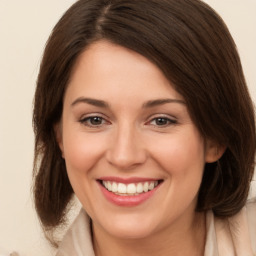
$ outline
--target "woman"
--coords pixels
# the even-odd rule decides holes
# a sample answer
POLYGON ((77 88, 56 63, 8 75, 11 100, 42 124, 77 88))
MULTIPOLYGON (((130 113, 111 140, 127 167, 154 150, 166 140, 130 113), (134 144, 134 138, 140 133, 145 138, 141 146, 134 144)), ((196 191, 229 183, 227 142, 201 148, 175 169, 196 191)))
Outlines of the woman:
POLYGON ((198 0, 111 0, 80 0, 71 7, 56 25, 46 47, 39 73, 35 97, 34 112, 35 145, 34 184, 35 205, 45 231, 53 231, 64 222, 73 193, 80 199, 83 209, 60 245, 56 255, 198 255, 254 255, 256 251, 254 240, 256 232, 255 218, 256 208, 255 200, 246 203, 254 167, 255 145, 255 128, 253 107, 246 85, 236 47, 223 21, 209 6, 198 0))

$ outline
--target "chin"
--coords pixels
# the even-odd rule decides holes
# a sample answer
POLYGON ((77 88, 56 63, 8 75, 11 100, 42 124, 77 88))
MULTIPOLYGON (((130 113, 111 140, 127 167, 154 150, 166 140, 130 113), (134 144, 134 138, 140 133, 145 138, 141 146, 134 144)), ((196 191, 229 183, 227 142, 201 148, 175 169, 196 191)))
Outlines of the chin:
POLYGON ((111 236, 116 237, 120 239, 141 239, 149 237, 153 233, 156 231, 156 226, 158 225, 155 225, 153 220, 150 220, 150 218, 141 217, 137 216, 136 217, 132 215, 132 216, 127 217, 121 216, 123 217, 116 217, 112 219, 105 220, 104 222, 99 223, 101 227, 105 230, 105 232, 110 234, 111 236))
POLYGON ((151 226, 144 227, 146 228, 140 227, 135 227, 129 226, 131 227, 125 226, 119 227, 121 226, 115 227, 112 224, 112 227, 110 231, 109 232, 113 237, 117 237, 120 239, 143 239, 149 237, 153 232, 150 227, 151 226))

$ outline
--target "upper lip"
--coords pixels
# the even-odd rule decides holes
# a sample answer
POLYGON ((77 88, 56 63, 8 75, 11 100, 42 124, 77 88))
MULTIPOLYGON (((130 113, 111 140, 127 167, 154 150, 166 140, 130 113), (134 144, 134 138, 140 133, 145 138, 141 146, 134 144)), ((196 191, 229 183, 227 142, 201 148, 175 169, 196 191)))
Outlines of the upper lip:
POLYGON ((163 179, 154 178, 142 177, 128 177, 128 178, 112 176, 105 176, 103 177, 98 178, 98 180, 103 181, 111 181, 119 183, 127 184, 131 183, 135 183, 151 181, 158 181, 163 179))

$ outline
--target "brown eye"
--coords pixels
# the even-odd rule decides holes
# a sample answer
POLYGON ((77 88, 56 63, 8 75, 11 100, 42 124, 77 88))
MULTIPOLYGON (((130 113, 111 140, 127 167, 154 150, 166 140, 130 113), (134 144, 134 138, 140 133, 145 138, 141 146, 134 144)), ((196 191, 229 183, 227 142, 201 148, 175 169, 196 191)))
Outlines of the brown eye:
POLYGON ((104 120, 105 119, 99 116, 89 116, 91 117, 82 118, 84 119, 80 120, 80 124, 81 122, 82 124, 87 126, 94 127, 100 126, 106 123, 106 121, 104 120))
POLYGON ((156 118, 155 121, 156 125, 162 126, 163 125, 167 125, 169 122, 170 121, 166 118, 156 118))
POLYGON ((163 117, 159 117, 152 119, 150 122, 150 124, 158 127, 164 127, 176 124, 177 122, 178 121, 169 118, 163 117))
POLYGON ((89 118, 88 122, 89 121, 91 125, 101 125, 103 120, 101 117, 93 117, 89 118))

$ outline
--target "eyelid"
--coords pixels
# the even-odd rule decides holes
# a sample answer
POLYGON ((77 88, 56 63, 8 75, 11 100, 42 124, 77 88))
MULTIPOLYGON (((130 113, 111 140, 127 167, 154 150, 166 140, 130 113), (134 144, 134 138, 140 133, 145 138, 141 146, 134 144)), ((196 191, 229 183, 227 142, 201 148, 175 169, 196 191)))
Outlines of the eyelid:
POLYGON ((177 124, 177 118, 173 117, 169 116, 171 115, 161 114, 156 114, 152 116, 150 116, 150 117, 146 123, 146 125, 152 125, 151 123, 159 118, 159 119, 163 118, 161 119, 165 119, 170 122, 169 123, 165 125, 158 125, 154 124, 154 126, 156 126, 162 128, 177 124))
POLYGON ((108 122, 108 117, 107 117, 104 115, 100 113, 89 113, 91 114, 82 115, 82 117, 78 119, 79 123, 80 123, 85 126, 91 128, 99 128, 107 124, 107 125, 112 123, 109 120, 108 122), (102 124, 96 125, 91 124, 87 123, 85 123, 91 119, 91 118, 95 118, 96 117, 101 118, 104 122, 102 124))

